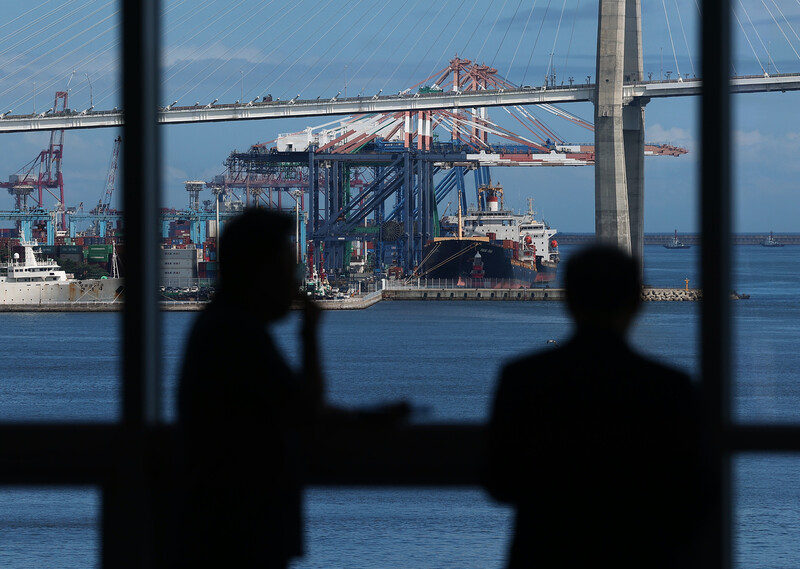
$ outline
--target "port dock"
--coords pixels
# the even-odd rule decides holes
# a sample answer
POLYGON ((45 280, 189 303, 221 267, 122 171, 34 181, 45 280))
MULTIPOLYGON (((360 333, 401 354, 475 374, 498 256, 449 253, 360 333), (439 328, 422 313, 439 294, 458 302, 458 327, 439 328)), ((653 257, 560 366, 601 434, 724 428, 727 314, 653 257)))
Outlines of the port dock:
POLYGON ((564 289, 545 289, 531 288, 525 289, 463 288, 445 288, 437 289, 431 288, 401 287, 393 287, 382 291, 382 299, 387 300, 421 300, 444 301, 556 301, 565 299, 564 289))
MULTIPOLYGON (((393 287, 382 291, 382 299, 387 300, 461 301, 562 301, 566 299, 566 291, 562 288, 497 289, 491 288, 477 288, 473 289, 457 288, 443 288, 439 289, 410 287, 404 288, 393 287)), ((642 292, 642 301, 652 302, 669 301, 696 301, 702 299, 702 291, 698 289, 685 289, 645 287, 642 292)))
MULTIPOLYGON (((563 301, 566 297, 565 288, 500 289, 494 288, 431 288, 395 285, 364 295, 358 295, 341 299, 325 299, 316 301, 323 310, 360 310, 368 308, 383 300, 390 301, 498 301, 502 302, 563 301)), ((103 312, 122 311, 124 304, 120 302, 107 303, 101 302, 88 302, 86 303, 44 303, 36 305, 0 305, 0 312, 103 312)), ((702 300, 702 291, 698 289, 685 289, 645 287, 642 292, 642 302, 685 302, 702 300)), ((198 311, 203 309, 208 301, 171 301, 160 303, 160 310, 165 311, 198 311)), ((730 295, 733 300, 750 297, 735 292, 730 295)))

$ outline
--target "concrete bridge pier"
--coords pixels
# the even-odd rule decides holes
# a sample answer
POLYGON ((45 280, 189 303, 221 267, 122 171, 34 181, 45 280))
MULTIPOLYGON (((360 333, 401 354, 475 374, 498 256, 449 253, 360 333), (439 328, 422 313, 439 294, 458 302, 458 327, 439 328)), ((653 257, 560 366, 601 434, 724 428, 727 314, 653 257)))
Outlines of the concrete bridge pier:
POLYGON ((600 0, 599 10, 595 108, 595 208, 596 236, 598 241, 615 244, 641 261, 643 252, 644 170, 644 107, 646 100, 624 101, 622 88, 624 80, 633 81, 640 79, 643 73, 641 42, 640 0, 600 0))

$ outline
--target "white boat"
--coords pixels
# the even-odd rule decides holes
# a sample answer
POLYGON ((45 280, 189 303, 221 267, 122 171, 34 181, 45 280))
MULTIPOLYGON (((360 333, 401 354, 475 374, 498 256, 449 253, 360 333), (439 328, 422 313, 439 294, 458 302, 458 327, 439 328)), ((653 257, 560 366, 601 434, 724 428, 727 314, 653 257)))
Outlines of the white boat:
POLYGON ((37 305, 63 303, 82 303, 115 302, 122 299, 123 280, 115 275, 109 278, 78 280, 69 275, 52 259, 43 257, 37 240, 29 241, 20 238, 20 245, 23 249, 22 255, 18 252, 14 253, 8 262, 0 263, 0 305, 37 305))

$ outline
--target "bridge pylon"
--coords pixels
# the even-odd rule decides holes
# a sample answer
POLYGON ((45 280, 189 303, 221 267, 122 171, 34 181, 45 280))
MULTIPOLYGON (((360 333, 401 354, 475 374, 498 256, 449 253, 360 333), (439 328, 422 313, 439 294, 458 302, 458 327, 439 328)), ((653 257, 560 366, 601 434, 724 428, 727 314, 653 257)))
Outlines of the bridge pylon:
POLYGON ((641 13, 640 0, 600 0, 599 12, 595 99, 595 228, 597 241, 615 244, 641 261, 643 253, 644 169, 644 107, 646 101, 636 99, 629 101, 623 100, 623 85, 625 81, 634 82, 641 80, 643 73, 641 38, 641 13))

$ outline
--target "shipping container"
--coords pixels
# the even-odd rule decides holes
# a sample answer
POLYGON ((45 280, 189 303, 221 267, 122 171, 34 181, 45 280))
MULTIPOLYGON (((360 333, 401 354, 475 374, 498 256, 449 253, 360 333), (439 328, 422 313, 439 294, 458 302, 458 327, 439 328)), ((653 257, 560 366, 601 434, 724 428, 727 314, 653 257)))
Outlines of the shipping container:
POLYGON ((108 262, 110 256, 113 248, 109 245, 89 245, 86 250, 86 259, 90 262, 108 262))
POLYGON ((39 248, 43 256, 49 258, 54 258, 58 257, 59 251, 59 247, 55 245, 41 245, 39 248))

